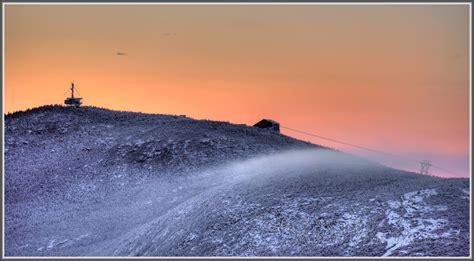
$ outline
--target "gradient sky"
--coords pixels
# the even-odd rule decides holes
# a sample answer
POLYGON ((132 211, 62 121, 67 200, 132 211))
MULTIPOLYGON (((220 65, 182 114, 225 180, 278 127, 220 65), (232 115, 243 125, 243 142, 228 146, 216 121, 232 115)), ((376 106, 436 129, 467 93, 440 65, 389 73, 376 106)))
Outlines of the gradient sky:
MULTIPOLYGON (((11 112, 47 104, 62 103, 73 79, 84 104, 114 109, 171 114, 185 114, 193 118, 229 121, 235 123, 253 124, 262 118, 271 118, 286 126, 417 159, 428 159, 454 173, 432 169, 433 175, 469 177, 469 5, 17 5, 7 4, 5 8, 5 112, 11 112), (125 52, 128 56, 117 56, 116 52, 125 52)), ((285 134, 315 143, 338 148, 394 167, 417 171, 419 166, 415 163, 375 154, 283 130, 285 134)))

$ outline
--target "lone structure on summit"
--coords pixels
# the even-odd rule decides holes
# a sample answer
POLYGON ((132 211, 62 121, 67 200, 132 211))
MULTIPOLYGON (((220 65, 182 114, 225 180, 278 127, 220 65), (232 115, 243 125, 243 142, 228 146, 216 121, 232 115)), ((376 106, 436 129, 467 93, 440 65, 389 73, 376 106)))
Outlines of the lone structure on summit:
POLYGON ((273 131, 278 132, 280 131, 280 126, 278 122, 268 119, 263 119, 252 126, 264 129, 268 129, 273 131))
POLYGON ((71 97, 67 98, 64 102, 66 105, 71 106, 79 107, 82 103, 82 98, 76 97, 74 97, 74 80, 71 84, 71 97))

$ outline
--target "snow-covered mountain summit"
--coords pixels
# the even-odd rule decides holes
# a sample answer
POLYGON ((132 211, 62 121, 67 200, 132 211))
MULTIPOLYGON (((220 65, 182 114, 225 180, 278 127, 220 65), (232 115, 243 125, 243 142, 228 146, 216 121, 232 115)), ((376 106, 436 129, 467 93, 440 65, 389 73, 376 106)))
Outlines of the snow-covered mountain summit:
POLYGON ((393 169, 327 148, 294 139, 274 132, 243 125, 192 119, 182 116, 122 112, 92 107, 73 108, 58 106, 45 106, 5 116, 5 255, 10 256, 67 256, 140 255, 163 256, 177 255, 198 256, 271 256, 276 255, 317 256, 448 255, 469 256, 469 184, 467 179, 441 179, 393 169))

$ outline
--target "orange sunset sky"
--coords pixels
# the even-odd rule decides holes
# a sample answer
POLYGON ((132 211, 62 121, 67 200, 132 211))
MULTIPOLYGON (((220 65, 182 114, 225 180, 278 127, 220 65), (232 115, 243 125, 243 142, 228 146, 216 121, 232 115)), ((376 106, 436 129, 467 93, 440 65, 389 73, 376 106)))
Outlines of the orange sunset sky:
MULTIPOLYGON (((7 4, 5 8, 4 110, 10 112, 50 104, 62 104, 73 79, 84 104, 114 109, 169 114, 185 114, 190 117, 252 124, 263 118, 272 118, 285 126, 421 160, 426 159, 452 172, 432 169, 433 175, 469 177, 469 98, 470 94, 469 27, 470 5, 458 5, 58 5, 21 5, 7 4), (116 52, 125 52, 127 56, 117 56, 116 52)), ((287 135, 347 151, 397 168, 418 171, 418 164, 368 152, 284 130, 287 135)))

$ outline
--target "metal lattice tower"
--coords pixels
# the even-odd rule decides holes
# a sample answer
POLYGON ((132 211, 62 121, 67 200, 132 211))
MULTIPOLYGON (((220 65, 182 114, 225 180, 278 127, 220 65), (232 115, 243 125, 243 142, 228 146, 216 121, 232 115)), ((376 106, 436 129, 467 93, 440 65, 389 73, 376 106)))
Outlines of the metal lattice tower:
POLYGON ((425 160, 424 160, 420 162, 421 166, 420 170, 420 174, 425 175, 429 175, 428 169, 429 171, 429 169, 432 165, 431 161, 425 160))

